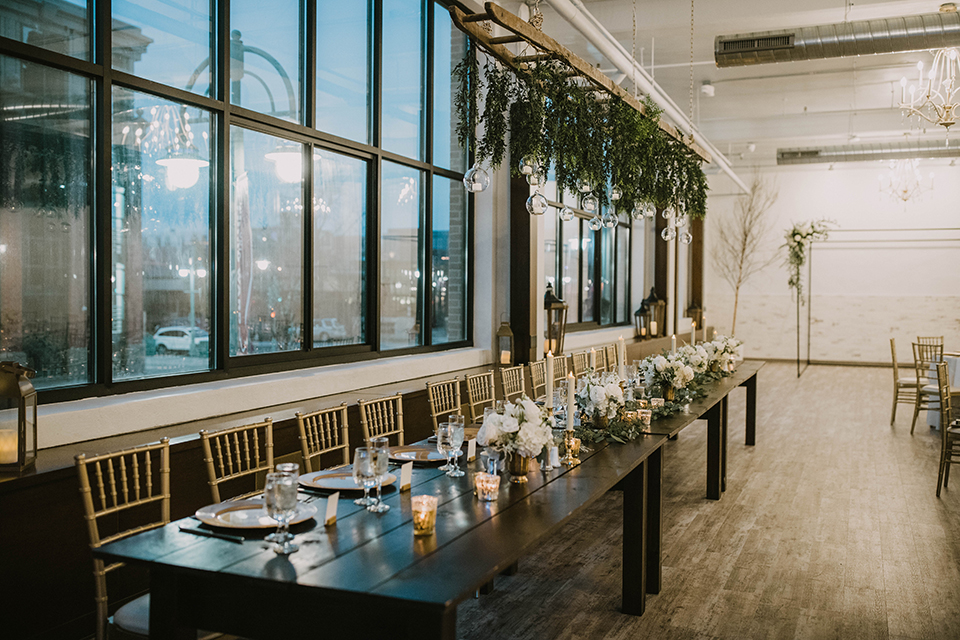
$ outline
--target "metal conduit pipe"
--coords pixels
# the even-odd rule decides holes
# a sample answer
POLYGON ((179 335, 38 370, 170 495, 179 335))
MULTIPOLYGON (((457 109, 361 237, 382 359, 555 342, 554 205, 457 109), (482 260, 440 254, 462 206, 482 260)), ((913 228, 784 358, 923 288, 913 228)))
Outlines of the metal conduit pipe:
POLYGON ((584 6, 580 0, 546 0, 549 5, 575 28, 593 45, 622 73, 628 78, 634 79, 638 88, 651 96, 655 103, 663 109, 666 116, 684 132, 692 132, 697 142, 711 154, 714 163, 736 183, 743 193, 749 193, 750 189, 736 173, 725 156, 711 143, 700 132, 678 106, 609 32, 584 6))

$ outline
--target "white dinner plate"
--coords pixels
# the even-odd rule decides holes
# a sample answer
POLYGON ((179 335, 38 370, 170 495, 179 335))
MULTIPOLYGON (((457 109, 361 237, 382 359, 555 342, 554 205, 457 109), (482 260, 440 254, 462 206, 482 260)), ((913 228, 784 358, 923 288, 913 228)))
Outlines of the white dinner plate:
MULTIPOLYGON (((299 478, 299 484, 307 488, 336 491, 358 491, 363 489, 355 483, 351 468, 340 468, 303 474, 299 478)), ((397 479, 394 474, 388 472, 383 481, 382 486, 393 484, 397 479)))
MULTIPOLYGON (((212 526, 243 529, 268 528, 277 527, 277 522, 267 514, 263 499, 249 499, 245 500, 228 501, 204 507, 195 512, 195 517, 204 523, 212 526)), ((289 524, 294 525, 314 517, 318 509, 313 503, 298 503, 295 515, 289 524)))

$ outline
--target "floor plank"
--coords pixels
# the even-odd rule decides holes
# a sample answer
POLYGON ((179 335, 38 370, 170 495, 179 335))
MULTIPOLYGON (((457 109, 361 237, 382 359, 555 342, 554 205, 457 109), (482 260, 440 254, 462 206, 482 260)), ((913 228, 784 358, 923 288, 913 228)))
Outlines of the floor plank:
POLYGON ((613 491, 542 544, 535 555, 522 559, 518 575, 498 578, 494 593, 460 605, 457 636, 466 640, 568 638, 623 640, 641 637, 679 640, 841 638, 845 639, 960 638, 960 485, 935 498, 939 436, 921 422, 911 438, 908 411, 899 411, 896 426, 889 426, 890 370, 875 368, 813 366, 798 381, 792 364, 770 364, 761 371, 758 386, 758 446, 744 447, 744 392, 731 395, 727 490, 720 502, 709 501, 704 496, 705 422, 692 425, 664 450, 663 592, 648 598, 645 616, 635 617, 619 613, 621 496, 613 491))

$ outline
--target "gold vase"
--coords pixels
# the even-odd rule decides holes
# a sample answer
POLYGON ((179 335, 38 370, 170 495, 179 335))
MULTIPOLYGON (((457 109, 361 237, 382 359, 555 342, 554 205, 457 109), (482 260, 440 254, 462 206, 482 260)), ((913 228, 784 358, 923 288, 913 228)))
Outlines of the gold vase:
POLYGON ((530 469, 530 458, 521 455, 513 452, 508 458, 507 463, 507 470, 510 475, 510 482, 515 483, 526 483, 528 474, 530 469))
POLYGON ((671 386, 667 386, 665 389, 665 400, 672 402, 675 398, 675 389, 671 386))

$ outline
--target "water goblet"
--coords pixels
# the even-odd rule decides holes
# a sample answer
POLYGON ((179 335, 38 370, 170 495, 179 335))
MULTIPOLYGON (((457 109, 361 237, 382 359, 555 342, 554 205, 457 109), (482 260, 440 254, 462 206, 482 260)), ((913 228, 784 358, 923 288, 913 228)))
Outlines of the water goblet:
POLYGON ((373 483, 367 484, 367 478, 372 476, 371 461, 371 457, 369 449, 365 447, 359 447, 355 449, 353 468, 352 466, 353 478, 358 487, 362 487, 364 491, 363 497, 355 499, 353 502, 359 506, 367 506, 374 504, 375 500, 369 495, 369 490, 374 486, 373 483))
MULTIPOLYGON (((281 463, 276 465, 275 469, 276 473, 280 473, 285 475, 289 475, 298 481, 299 475, 299 463, 281 463)), ((264 539, 267 542, 282 542, 279 538, 279 533, 275 532, 267 535, 264 539)), ((286 535, 290 540, 294 537, 288 533, 286 535)))
POLYGON ((452 460, 448 461, 448 469, 446 475, 450 477, 461 477, 465 475, 465 472, 459 468, 459 464, 458 457, 462 454, 461 449, 464 441, 465 433, 464 425, 462 423, 450 424, 450 450, 447 457, 452 456, 452 460))
POLYGON ((449 453, 451 446, 451 429, 453 425, 448 422, 442 422, 438 424, 436 445, 438 452, 445 456, 446 461, 444 465, 437 468, 442 471, 447 471, 451 469, 449 457, 449 453))
POLYGON ((275 553, 282 555, 288 555, 298 550, 298 546, 292 543, 293 535, 289 534, 289 523, 295 514, 297 506, 297 480, 289 474, 277 473, 269 473, 266 477, 264 492, 265 505, 268 515, 278 522, 278 527, 274 549, 275 553))
POLYGON ((378 437, 370 439, 370 447, 373 452, 373 467, 376 474, 376 488, 377 492, 375 502, 367 507, 368 511, 379 513, 384 513, 390 509, 389 505, 385 504, 382 500, 381 492, 383 482, 386 477, 389 466, 389 449, 388 438, 384 437, 378 437))

